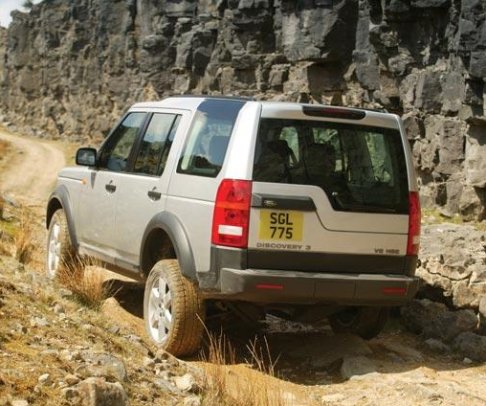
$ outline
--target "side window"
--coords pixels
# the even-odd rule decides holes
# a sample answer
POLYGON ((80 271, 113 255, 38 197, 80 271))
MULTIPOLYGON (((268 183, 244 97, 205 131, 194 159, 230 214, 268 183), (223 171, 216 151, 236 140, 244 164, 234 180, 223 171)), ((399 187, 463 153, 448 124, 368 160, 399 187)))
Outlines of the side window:
POLYGON ((115 130, 111 135, 103 147, 100 153, 100 167, 110 170, 110 171, 121 172, 125 171, 127 166, 129 157, 137 136, 146 116, 146 113, 133 112, 127 115, 120 125, 115 130))
POLYGON ((280 136, 280 140, 285 141, 290 149, 287 154, 289 155, 287 159, 290 160, 289 165, 292 167, 296 167, 300 159, 299 143, 299 139, 297 129, 294 127, 283 127, 280 136))
POLYGON ((364 135, 370 156, 371 164, 373 172, 373 176, 375 181, 393 185, 393 179, 391 175, 393 171, 391 159, 391 152, 389 147, 386 143, 386 139, 383 135, 369 132, 364 135))
POLYGON ((258 181, 271 182, 290 182, 292 177, 291 170, 298 167, 300 154, 298 132, 294 126, 285 126, 277 121, 268 121, 266 120, 262 122, 259 131, 260 135, 258 139, 255 151, 254 170, 254 179, 258 181))
POLYGON ((206 100, 199 106, 190 132, 179 162, 177 172, 202 176, 216 177, 222 167, 230 137, 238 114, 244 103, 239 101, 215 100, 206 100))
POLYGON ((323 144, 327 147, 328 153, 334 154, 334 158, 335 164, 333 169, 339 172, 343 172, 345 168, 345 165, 340 142, 340 135, 338 130, 330 128, 324 128, 313 128, 313 140, 315 144, 323 144))
POLYGON ((134 172, 144 174, 156 176, 162 174, 172 142, 180 117, 172 114, 155 113, 152 117, 142 140, 139 152, 135 162, 134 172))

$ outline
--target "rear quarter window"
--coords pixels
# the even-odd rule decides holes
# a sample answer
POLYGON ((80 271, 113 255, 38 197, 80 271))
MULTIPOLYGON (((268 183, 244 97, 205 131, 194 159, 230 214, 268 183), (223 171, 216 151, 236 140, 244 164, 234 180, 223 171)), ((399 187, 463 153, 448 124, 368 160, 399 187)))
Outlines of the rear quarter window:
POLYGON ((231 134, 237 117, 244 103, 240 101, 226 100, 206 100, 200 104, 196 113, 182 153, 178 163, 177 172, 187 174, 210 177, 216 177, 220 171, 224 161, 231 134))

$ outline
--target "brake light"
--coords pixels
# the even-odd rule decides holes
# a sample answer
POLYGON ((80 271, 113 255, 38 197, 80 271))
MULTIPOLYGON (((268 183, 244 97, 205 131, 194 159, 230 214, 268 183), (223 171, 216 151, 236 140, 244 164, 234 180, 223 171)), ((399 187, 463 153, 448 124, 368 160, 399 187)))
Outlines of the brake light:
POLYGON ((407 255, 418 255, 420 243, 421 216, 421 212, 419 196, 418 192, 409 192, 409 223, 408 236, 407 251, 407 255))
POLYGON ((244 180, 224 179, 221 183, 217 192, 213 215, 212 236, 212 243, 216 245, 221 245, 242 248, 246 248, 248 243, 248 233, 250 212, 252 184, 251 181, 244 180))
POLYGON ((303 113, 310 116, 324 117, 340 119, 360 120, 366 117, 366 112, 362 110, 351 109, 345 108, 329 107, 315 106, 303 106, 303 113))

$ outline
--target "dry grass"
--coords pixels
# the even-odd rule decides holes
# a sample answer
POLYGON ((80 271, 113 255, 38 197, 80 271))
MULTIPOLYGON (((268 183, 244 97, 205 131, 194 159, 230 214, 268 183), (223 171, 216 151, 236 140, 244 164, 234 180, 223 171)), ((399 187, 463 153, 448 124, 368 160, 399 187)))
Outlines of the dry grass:
POLYGON ((34 247, 33 240, 33 233, 32 220, 29 215, 25 208, 21 208, 20 213, 19 221, 19 225, 14 236, 14 243, 15 253, 14 257, 22 264, 28 264, 31 260, 33 256, 34 247))
POLYGON ((251 405, 272 406, 288 406, 294 404, 295 399, 288 391, 284 391, 285 383, 275 378, 275 368, 276 361, 272 361, 268 344, 265 338, 261 343, 257 338, 247 344, 246 351, 249 355, 244 360, 244 364, 237 364, 237 355, 235 350, 224 334, 215 335, 208 333, 209 339, 207 362, 204 367, 207 379, 204 390, 203 405, 210 405, 247 406, 251 405))
POLYGON ((72 258, 69 262, 60 267, 57 276, 59 282, 73 293, 79 300, 82 304, 95 309, 99 309, 104 301, 111 293, 111 284, 105 280, 102 274, 94 269, 98 264, 91 258, 72 258))
POLYGON ((0 256, 9 256, 10 254, 10 252, 6 246, 6 245, 0 237, 0 256))
POLYGON ((0 171, 5 167, 8 165, 10 149, 10 144, 4 140, 0 140, 0 171))
MULTIPOLYGON (((1 169, 4 163, 2 162, 4 161, 6 156, 9 149, 9 145, 6 141, 0 140, 0 169, 1 169)), ((0 220, 4 218, 3 217, 5 202, 1 195, 1 190, 0 193, 0 220)))

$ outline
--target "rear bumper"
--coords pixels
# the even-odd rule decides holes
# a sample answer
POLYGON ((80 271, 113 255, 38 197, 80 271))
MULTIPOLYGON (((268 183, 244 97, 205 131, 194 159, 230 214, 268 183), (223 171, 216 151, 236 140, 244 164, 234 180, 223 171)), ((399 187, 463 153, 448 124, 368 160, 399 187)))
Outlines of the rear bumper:
POLYGON ((420 282, 419 278, 399 275, 317 273, 286 271, 249 269, 243 270, 224 268, 220 270, 220 294, 227 299, 240 300, 262 303, 289 303, 302 304, 323 303, 349 305, 374 305, 391 306, 403 304, 411 300, 418 290, 420 282))

